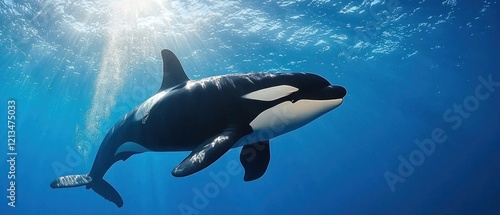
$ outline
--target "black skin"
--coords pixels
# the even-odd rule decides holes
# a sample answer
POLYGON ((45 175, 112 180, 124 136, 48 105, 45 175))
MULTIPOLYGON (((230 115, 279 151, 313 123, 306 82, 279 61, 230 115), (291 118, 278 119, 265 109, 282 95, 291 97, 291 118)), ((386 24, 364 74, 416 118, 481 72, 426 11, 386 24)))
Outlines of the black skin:
POLYGON ((129 142, 135 142, 153 151, 191 151, 206 139, 218 134, 231 125, 242 126, 249 134, 248 125, 261 112, 285 101, 295 102, 301 99, 334 99, 344 97, 346 92, 344 88, 337 86, 333 86, 325 79, 317 75, 306 73, 251 73, 240 75, 228 75, 213 77, 196 81, 188 81, 169 89, 151 109, 146 119, 135 120, 134 116, 137 108, 115 124, 103 141, 97 155, 90 174, 94 178, 102 178, 109 167, 118 160, 124 160, 134 154, 124 153, 114 156, 115 152, 122 143, 129 142), (288 96, 272 101, 262 101, 241 98, 244 95, 262 89, 280 85, 287 85, 295 87, 300 90, 288 96))

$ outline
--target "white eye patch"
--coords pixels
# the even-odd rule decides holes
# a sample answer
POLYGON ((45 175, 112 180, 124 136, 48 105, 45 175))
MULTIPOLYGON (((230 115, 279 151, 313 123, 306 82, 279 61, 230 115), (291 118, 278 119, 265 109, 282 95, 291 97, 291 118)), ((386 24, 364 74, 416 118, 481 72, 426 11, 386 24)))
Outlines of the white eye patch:
POLYGON ((289 95, 293 93, 298 91, 299 89, 295 87, 287 85, 281 85, 277 86, 261 89, 247 94, 242 96, 242 98, 264 101, 272 101, 289 95))

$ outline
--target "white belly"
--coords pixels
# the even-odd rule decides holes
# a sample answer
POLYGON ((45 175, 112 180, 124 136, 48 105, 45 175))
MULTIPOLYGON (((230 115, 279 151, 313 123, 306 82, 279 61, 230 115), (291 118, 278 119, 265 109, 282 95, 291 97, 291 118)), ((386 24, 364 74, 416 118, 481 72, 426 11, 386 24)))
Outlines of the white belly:
POLYGON ((235 144, 233 148, 267 140, 289 132, 303 126, 308 123, 327 112, 339 106, 343 101, 343 99, 333 99, 331 100, 300 100, 294 103, 286 101, 260 113, 250 124, 253 130, 252 133, 243 137, 235 144))

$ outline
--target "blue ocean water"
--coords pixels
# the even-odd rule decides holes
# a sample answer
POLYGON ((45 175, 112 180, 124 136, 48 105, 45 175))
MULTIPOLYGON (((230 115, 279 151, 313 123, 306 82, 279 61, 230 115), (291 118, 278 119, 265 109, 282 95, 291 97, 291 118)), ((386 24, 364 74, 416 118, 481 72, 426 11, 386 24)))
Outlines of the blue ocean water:
POLYGON ((0 165, 1 214, 408 214, 500 214, 500 125, 499 22, 498 2, 494 1, 358 0, 352 1, 304 0, 251 2, 239 1, 165 1, 158 0, 87 1, 27 1, 1 0, 0 5, 0 96, 0 144, 2 161, 0 165), (161 81, 161 49, 173 49, 191 79, 231 73, 264 71, 275 72, 312 72, 348 89, 348 94, 341 106, 303 127, 271 141, 271 161, 265 176, 253 182, 243 182, 243 170, 239 163, 239 149, 233 149, 205 170, 184 178, 175 178, 169 173, 189 152, 145 153, 115 164, 104 177, 123 197, 125 204, 121 209, 85 187, 53 190, 48 185, 60 175, 88 173, 99 145, 106 133, 116 121, 155 92, 161 81), (12 152, 8 146, 10 130, 15 130, 16 143, 12 152), (8 117, 15 115, 15 127, 8 128, 8 117), (15 112, 9 112, 9 106, 15 106, 15 112))

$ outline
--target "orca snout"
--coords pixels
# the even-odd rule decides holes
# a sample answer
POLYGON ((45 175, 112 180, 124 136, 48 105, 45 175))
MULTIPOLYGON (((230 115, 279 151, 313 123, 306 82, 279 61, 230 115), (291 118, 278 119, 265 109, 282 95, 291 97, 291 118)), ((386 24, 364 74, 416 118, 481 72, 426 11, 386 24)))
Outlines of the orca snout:
POLYGON ((335 85, 331 85, 327 87, 326 91, 328 91, 331 95, 333 98, 337 99, 345 97, 347 93, 346 89, 344 87, 335 85))
POLYGON ((341 99, 342 99, 346 96, 347 92, 345 88, 341 86, 335 85, 329 85, 327 86, 319 89, 319 91, 317 90, 307 96, 304 97, 310 99, 322 100, 341 99))

